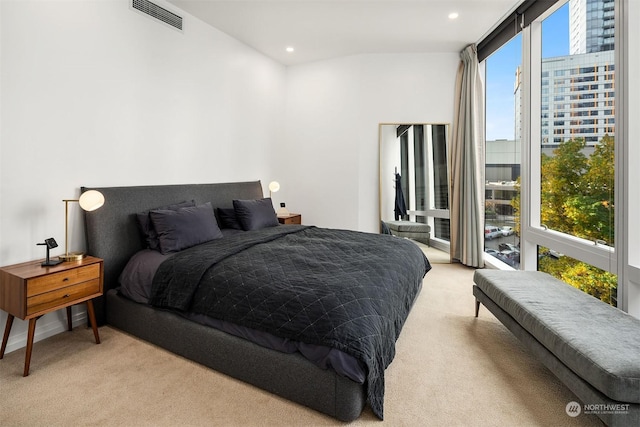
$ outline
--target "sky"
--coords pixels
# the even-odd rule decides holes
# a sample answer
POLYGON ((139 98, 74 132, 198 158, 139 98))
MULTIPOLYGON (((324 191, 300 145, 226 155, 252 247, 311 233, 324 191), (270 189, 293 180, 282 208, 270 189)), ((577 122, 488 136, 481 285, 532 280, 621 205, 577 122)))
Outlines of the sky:
MULTIPOLYGON (((486 140, 506 139, 513 140, 515 133, 514 127, 515 113, 514 87, 516 69, 521 64, 522 50, 522 37, 520 33, 486 60, 486 140)), ((543 58, 567 55, 569 54, 569 3, 567 3, 542 22, 542 54, 543 58)))

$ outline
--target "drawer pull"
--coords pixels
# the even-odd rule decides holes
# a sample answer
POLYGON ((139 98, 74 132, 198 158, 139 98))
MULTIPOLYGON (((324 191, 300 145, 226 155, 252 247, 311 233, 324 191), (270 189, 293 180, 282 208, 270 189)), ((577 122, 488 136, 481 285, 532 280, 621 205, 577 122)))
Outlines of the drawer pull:
POLYGON ((63 280, 63 282, 69 281, 69 278, 67 277, 66 276, 63 280))
POLYGON ((69 294, 65 294, 64 296, 63 294, 63 298, 67 298, 71 296, 69 294))

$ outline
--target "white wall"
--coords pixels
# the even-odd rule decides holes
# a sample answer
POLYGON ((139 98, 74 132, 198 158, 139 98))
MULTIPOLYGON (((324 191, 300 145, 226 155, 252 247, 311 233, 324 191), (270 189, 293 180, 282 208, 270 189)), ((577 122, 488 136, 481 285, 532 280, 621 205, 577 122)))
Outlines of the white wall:
POLYGON ((303 213, 303 223, 327 227, 353 229, 372 232, 378 232, 378 123, 393 123, 452 122, 455 76, 459 60, 458 52, 435 54, 385 54, 352 56, 287 68, 287 96, 285 136, 278 148, 279 155, 276 162, 282 190, 273 199, 286 201, 290 211, 303 213))
MULTIPOLYGON (((130 10, 126 0, 98 1, 0 1, 1 30, 0 112, 0 266, 44 257, 44 249, 35 244, 53 236, 61 247, 51 255, 62 253, 64 244, 64 198, 78 197, 80 186, 104 186, 259 180, 268 183, 272 178, 271 167, 274 144, 281 139, 284 113, 285 68, 217 30, 185 14, 184 34, 130 10)), ((36 339, 64 330, 64 316, 62 310, 38 320, 36 339)), ((83 250, 83 236, 79 211, 73 204, 71 250, 83 250)), ((24 346, 27 322, 15 321, 7 351, 24 346)), ((75 324, 84 320, 84 308, 75 308, 75 324)), ((4 326, 6 314, 1 312, 0 325, 4 326)))
POLYGON ((303 223, 336 228, 356 229, 358 222, 358 184, 360 125, 360 57, 348 57, 287 68, 286 87, 285 135, 277 149, 279 155, 275 163, 281 189, 274 197, 275 201, 286 201, 289 211, 302 213, 303 223))

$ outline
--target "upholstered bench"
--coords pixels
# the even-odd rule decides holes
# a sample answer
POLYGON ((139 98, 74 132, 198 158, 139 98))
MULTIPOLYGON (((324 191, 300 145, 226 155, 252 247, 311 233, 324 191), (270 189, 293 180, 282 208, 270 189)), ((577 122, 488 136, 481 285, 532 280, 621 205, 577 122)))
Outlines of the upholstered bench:
POLYGON ((399 237, 403 237, 415 240, 425 244, 429 246, 430 230, 430 226, 426 224, 408 221, 384 221, 392 234, 399 237))
POLYGON ((582 411, 597 415, 608 426, 640 426, 640 320, 589 295, 545 273, 518 271, 476 270, 474 277, 473 293, 476 298, 476 318, 481 303, 529 348, 582 402, 582 411))

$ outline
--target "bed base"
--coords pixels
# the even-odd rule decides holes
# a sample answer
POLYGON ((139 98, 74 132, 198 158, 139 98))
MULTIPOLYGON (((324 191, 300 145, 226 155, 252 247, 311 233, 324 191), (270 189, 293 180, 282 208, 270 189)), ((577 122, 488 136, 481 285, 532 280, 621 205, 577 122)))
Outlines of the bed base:
POLYGON ((321 369, 297 353, 288 354, 268 349, 216 329, 195 323, 171 312, 158 310, 131 301, 117 294, 114 289, 107 293, 107 323, 114 327, 181 356, 285 398, 296 402, 344 421, 352 421, 360 415, 366 402, 366 397, 362 385, 338 375, 334 371, 321 369), (155 325, 151 329, 146 325, 155 325))

